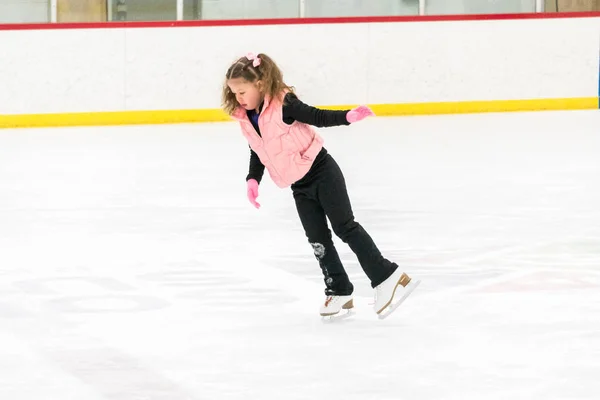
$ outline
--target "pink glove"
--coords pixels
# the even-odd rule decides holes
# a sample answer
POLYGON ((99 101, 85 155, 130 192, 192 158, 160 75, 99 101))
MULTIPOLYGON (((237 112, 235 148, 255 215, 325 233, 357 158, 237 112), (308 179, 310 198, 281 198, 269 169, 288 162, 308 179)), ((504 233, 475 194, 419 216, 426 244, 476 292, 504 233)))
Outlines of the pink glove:
POLYGON ((360 106, 351 110, 347 113, 346 118, 349 123, 352 123, 360 121, 369 116, 373 116, 375 115, 371 109, 369 107, 365 106, 360 106))
POLYGON ((256 202, 256 198, 258 197, 258 189, 259 185, 256 179, 251 179, 247 181, 247 195, 250 202, 251 203, 258 209, 260 208, 260 204, 256 202))

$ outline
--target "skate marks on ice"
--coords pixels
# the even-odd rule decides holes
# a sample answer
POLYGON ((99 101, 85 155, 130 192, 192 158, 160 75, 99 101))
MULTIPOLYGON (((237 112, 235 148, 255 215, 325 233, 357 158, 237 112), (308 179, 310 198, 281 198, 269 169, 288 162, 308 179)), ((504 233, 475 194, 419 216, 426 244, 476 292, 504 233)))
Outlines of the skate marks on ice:
MULTIPOLYGON (((466 335, 473 335, 477 332, 502 333, 517 340, 526 341, 540 341, 528 351, 533 354, 536 348, 557 347, 562 353, 566 346, 559 337, 567 338, 575 354, 581 354, 579 346, 585 346, 591 354, 600 352, 600 336, 584 339, 587 331, 600 329, 600 324, 594 316, 600 314, 600 272, 591 270, 561 271, 546 269, 539 269, 504 274, 496 278, 483 280, 477 283, 434 293, 421 293, 415 306, 404 310, 407 319, 418 321, 419 325, 435 326, 442 331, 462 332, 466 335)), ((574 357, 570 362, 576 366, 578 360, 574 357)), ((563 356, 559 354, 552 356, 557 359, 563 356)), ((585 359, 589 359, 588 355, 580 355, 585 359)))
POLYGON ((434 303, 470 295, 508 295, 521 293, 526 294, 578 291, 587 290, 593 291, 600 290, 600 271, 593 270, 559 271, 552 269, 539 268, 506 273, 493 278, 483 279, 475 283, 471 283, 433 292, 419 294, 419 300, 423 303, 434 303))
MULTIPOLYGON (((0 313, 1 336, 17 342, 20 357, 10 369, 2 369, 3 374, 15 372, 10 384, 0 386, 0 397, 8 399, 35 398, 74 400, 82 398, 93 400, 128 400, 134 398, 153 400, 181 399, 190 400, 197 398, 162 372, 143 355, 135 355, 136 351, 122 350, 125 346, 118 345, 119 340, 147 344, 148 339, 143 338, 141 329, 132 331, 133 323, 150 326, 155 312, 160 312, 170 307, 170 302, 162 298, 145 293, 119 278, 87 275, 83 276, 57 276, 27 279, 21 276, 13 282, 4 280, 2 287, 3 301, 8 303, 10 314, 0 313), (16 290, 6 290, 7 283, 11 283, 16 290)), ((3 339, 2 354, 6 355, 10 351, 5 345, 11 342, 3 339)), ((156 346, 162 347, 165 343, 155 342, 156 346)))
MULTIPOLYGON (((246 308, 256 310, 263 307, 272 307, 276 304, 286 304, 295 300, 295 296, 275 285, 257 282, 257 279, 250 274, 245 273, 242 269, 250 269, 254 267, 244 265, 244 268, 237 269, 223 268, 223 270, 215 270, 213 266, 223 263, 223 259, 211 261, 198 261, 197 265, 210 265, 211 267, 181 269, 172 271, 147 273, 141 277, 156 286, 173 293, 179 299, 192 302, 197 306, 225 312, 231 309, 242 310, 246 308)), ((226 263, 236 263, 228 258, 226 263)))
MULTIPOLYGON (((0 385, 0 398, 22 398, 24 389, 31 390, 31 398, 71 400, 67 393, 75 393, 87 399, 127 400, 137 398, 150 400, 203 398, 190 395, 193 386, 205 387, 204 378, 174 380, 169 374, 195 364, 188 354, 211 344, 205 338, 213 338, 215 330, 236 331, 254 327, 267 315, 274 313, 294 301, 294 297, 269 281, 258 284, 256 275, 261 271, 243 273, 236 269, 221 268, 222 262, 194 262, 137 268, 141 273, 135 274, 135 268, 112 268, 111 277, 82 267, 79 275, 66 274, 49 268, 44 275, 24 271, 4 274, 0 287, 0 336, 12 338, 28 351, 35 363, 21 357, 11 369, 15 371, 12 386, 0 385), (41 380, 25 373, 26 369, 43 370, 53 379, 44 379, 45 388, 30 384, 41 380)), ((6 355, 10 350, 2 346, 0 354, 6 355)))
MULTIPOLYGON (((415 272, 429 283, 419 294, 424 299, 441 300, 445 297, 468 292, 506 281, 515 280, 536 275, 540 279, 555 279, 562 274, 566 279, 579 281, 587 279, 595 280, 595 275, 600 272, 596 268, 600 263, 600 239, 591 235, 566 237, 559 240, 547 240, 524 244, 503 246, 473 253, 468 255, 459 255, 438 259, 435 263, 419 264, 414 255, 410 261, 409 272, 415 272)), ((540 283, 522 281, 522 285, 533 285, 540 289, 544 289, 540 283)), ((590 284, 581 282, 574 286, 590 284)), ((561 287, 566 288, 564 280, 561 287)))
MULTIPOLYGON (((44 396, 38 392, 33 398, 71 400, 67 393, 77 393, 79 398, 119 400, 138 398, 154 400, 200 398, 190 396, 189 391, 200 394, 208 390, 233 390, 221 381, 223 375, 209 375, 214 365, 204 365, 194 359, 206 354, 216 357, 225 354, 226 360, 218 364, 218 373, 225 373, 234 354, 242 353, 249 364, 260 352, 270 352, 273 340, 304 368, 312 364, 301 356, 312 349, 302 346, 300 351, 292 350, 282 336, 303 334, 292 339, 311 337, 318 343, 312 322, 318 321, 318 304, 324 297, 322 285, 268 266, 231 258, 231 267, 223 268, 223 259, 206 259, 202 262, 143 267, 143 274, 129 274, 122 271, 109 277, 91 272, 84 276, 28 276, 4 275, 0 290, 8 312, 1 319, 10 319, 10 332, 48 364, 43 367, 34 362, 18 363, 38 370, 52 366, 63 372, 52 375, 57 385, 44 396), (233 331, 242 326, 254 340, 267 336, 269 340, 255 343, 257 350, 247 349, 243 343, 236 343, 231 353, 214 350, 237 338, 233 331), (197 341, 209 337, 212 350, 199 349, 197 341), (157 331, 157 325, 173 325, 164 331, 157 331), (212 299, 221 291, 220 302, 212 299), (205 336, 211 331, 223 336, 205 336), (19 319, 19 306, 23 311, 19 319)), ((429 362, 442 354, 442 361, 451 369, 455 355, 464 357, 457 380, 466 385, 466 375, 474 373, 484 359, 468 352, 472 347, 464 345, 466 338, 476 341, 487 335, 498 340, 506 355, 487 349, 485 344, 476 342, 476 349, 498 358, 492 366, 506 365, 507 385, 524 378, 508 366, 517 363, 534 384, 538 378, 533 368, 516 358, 523 349, 534 367, 543 365, 535 359, 546 350, 572 335, 589 334, 593 327, 565 313, 565 309, 577 303, 571 299, 558 309, 567 297, 551 298, 557 291, 594 294, 598 274, 591 270, 557 271, 539 269, 511 273, 456 289, 428 294, 420 289, 384 324, 377 324, 370 297, 355 297, 356 314, 345 321, 355 323, 347 332, 353 339, 343 339, 344 346, 359 346, 367 334, 375 340, 385 332, 411 337, 423 344, 442 346, 440 352, 419 354, 414 350, 404 357, 416 361, 418 370, 443 380, 449 370, 432 368, 429 362), (524 344, 511 352, 509 340, 531 341, 535 338, 540 343, 527 352, 524 344), (540 307, 527 304, 536 298, 536 292, 544 296, 537 299, 549 303, 539 316, 540 307), (461 352, 439 345, 439 339, 448 338, 461 352)), ((564 372, 578 362, 562 357, 563 348, 558 347, 559 354, 551 356, 548 371, 564 372)), ((239 368, 235 370, 242 382, 237 388, 253 391, 255 379, 239 368)), ((22 384, 0 389, 3 398, 21 398, 22 384)), ((272 368, 271 373, 291 384, 299 378, 272 368)), ((319 381, 319 376, 307 372, 302 376, 327 390, 328 381, 319 381)), ((338 329, 327 327, 326 337, 339 344, 338 329)), ((393 387, 375 389, 390 396, 393 387)), ((581 356, 575 341, 568 349, 581 356)), ((244 398, 238 392, 222 398, 244 398)), ((323 354, 315 349, 312 358, 323 354)), ((590 368, 596 364, 587 356, 590 368)), ((590 310, 578 309, 582 316, 590 310)), ((25 377, 23 368, 17 378, 25 377)), ((410 389, 421 390, 414 383, 410 389)))

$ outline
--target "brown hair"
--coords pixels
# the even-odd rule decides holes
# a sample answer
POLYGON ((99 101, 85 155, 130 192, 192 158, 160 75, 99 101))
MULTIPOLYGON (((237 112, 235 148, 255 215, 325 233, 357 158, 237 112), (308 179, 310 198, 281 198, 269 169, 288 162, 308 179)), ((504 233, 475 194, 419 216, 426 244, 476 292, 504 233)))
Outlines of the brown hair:
POLYGON ((227 72, 222 94, 222 104, 223 108, 227 114, 232 115, 235 110, 239 105, 234 94, 227 84, 227 80, 231 79, 240 78, 252 83, 261 80, 263 85, 262 88, 263 94, 274 98, 278 97, 282 100, 285 90, 293 92, 294 88, 284 83, 282 72, 273 60, 265 54, 261 53, 255 56, 260 59, 260 65, 255 67, 252 60, 245 56, 240 58, 230 66, 227 72))

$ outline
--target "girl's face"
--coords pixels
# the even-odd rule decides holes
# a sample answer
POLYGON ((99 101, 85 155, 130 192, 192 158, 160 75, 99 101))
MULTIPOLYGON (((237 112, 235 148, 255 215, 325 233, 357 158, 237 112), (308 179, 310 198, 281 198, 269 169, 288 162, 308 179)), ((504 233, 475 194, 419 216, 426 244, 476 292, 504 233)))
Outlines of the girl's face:
POLYGON ((244 108, 247 110, 257 110, 262 100, 262 94, 260 89, 261 85, 261 81, 249 82, 242 78, 236 78, 228 80, 227 84, 232 92, 235 94, 237 102, 244 108))

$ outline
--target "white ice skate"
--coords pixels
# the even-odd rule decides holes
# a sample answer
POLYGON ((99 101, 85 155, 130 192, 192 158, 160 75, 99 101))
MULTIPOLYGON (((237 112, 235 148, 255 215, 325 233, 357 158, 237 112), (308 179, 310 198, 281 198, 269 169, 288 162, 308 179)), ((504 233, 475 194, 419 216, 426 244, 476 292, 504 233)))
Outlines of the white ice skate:
POLYGON ((341 319, 348 317, 353 314, 353 295, 348 295, 346 296, 327 296, 325 301, 320 309, 320 314, 324 322, 327 321, 331 321, 341 319))
POLYGON ((414 290, 421 281, 414 281, 405 273, 397 269, 390 277, 375 288, 375 300, 374 309, 380 319, 384 319, 397 309, 400 305, 414 290))

